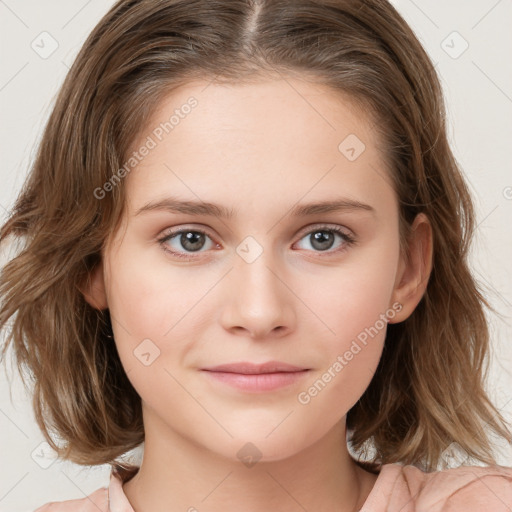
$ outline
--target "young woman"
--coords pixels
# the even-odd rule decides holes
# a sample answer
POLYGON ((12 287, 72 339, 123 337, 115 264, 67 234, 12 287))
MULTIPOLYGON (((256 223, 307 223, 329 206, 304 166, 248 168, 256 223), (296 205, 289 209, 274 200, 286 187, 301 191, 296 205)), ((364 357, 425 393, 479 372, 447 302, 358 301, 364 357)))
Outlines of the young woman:
POLYGON ((512 469, 496 465, 488 432, 510 439, 510 428, 485 394, 482 368, 490 343, 482 298, 469 271, 466 256, 474 226, 472 201, 447 141, 442 93, 432 64, 410 28, 390 4, 382 0, 251 1, 229 0, 119 0, 89 36, 69 73, 44 132, 37 158, 12 214, 0 231, 1 242, 18 237, 25 244, 1 272, 0 327, 9 328, 4 352, 11 345, 20 367, 33 375, 35 413, 43 433, 62 458, 82 464, 112 464, 110 483, 86 498, 42 506, 37 510, 153 512, 240 510, 321 511, 512 510, 512 469), (443 462, 454 446, 488 467, 470 465, 442 470, 443 462), (121 463, 120 456, 145 442, 141 467, 121 463))

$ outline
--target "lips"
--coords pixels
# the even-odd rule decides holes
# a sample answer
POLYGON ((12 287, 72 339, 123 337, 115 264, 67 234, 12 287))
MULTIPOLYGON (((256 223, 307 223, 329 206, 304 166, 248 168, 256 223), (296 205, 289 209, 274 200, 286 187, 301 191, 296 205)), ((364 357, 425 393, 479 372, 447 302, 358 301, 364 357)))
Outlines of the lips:
POLYGON ((201 369, 204 375, 210 382, 214 382, 229 386, 231 389, 235 388, 237 392, 256 393, 260 393, 276 391, 282 388, 289 389, 294 385, 296 386, 308 373, 310 369, 300 367, 286 363, 277 361, 270 361, 262 364, 256 364, 248 362, 241 362, 225 364, 201 369))
POLYGON ((201 369, 205 371, 250 375, 274 373, 281 373, 298 372, 308 370, 308 368, 305 368, 278 361, 271 361, 260 364, 256 364, 248 362, 241 362, 225 364, 205 368, 201 369))

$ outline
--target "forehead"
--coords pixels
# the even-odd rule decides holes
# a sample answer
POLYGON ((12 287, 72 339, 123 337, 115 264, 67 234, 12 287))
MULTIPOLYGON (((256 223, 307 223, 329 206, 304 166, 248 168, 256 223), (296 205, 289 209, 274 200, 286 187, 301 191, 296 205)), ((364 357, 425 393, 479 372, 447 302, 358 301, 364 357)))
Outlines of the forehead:
POLYGON ((291 77, 240 84, 223 84, 200 81, 190 82, 172 91, 160 103, 132 147, 132 152, 150 146, 127 178, 129 195, 133 203, 133 211, 145 199, 172 192, 197 198, 247 201, 282 196, 288 192, 290 200, 306 193, 312 196, 343 187, 348 195, 364 194, 376 197, 382 193, 381 187, 390 188, 373 118, 346 95, 318 83, 291 77))
POLYGON ((341 91, 337 91, 319 82, 289 77, 278 79, 265 79, 247 84, 219 83, 195 80, 173 90, 157 105, 147 126, 141 131, 140 136, 155 132, 157 139, 168 139, 171 131, 176 143, 180 134, 185 137, 191 133, 205 135, 201 145, 207 148, 220 142, 253 139, 257 137, 256 142, 264 142, 269 149, 287 139, 291 142, 307 139, 313 144, 326 137, 335 139, 341 137, 348 130, 371 143, 375 136, 373 129, 375 122, 369 108, 358 106, 355 99, 341 91), (165 126, 170 120, 172 126, 165 126))

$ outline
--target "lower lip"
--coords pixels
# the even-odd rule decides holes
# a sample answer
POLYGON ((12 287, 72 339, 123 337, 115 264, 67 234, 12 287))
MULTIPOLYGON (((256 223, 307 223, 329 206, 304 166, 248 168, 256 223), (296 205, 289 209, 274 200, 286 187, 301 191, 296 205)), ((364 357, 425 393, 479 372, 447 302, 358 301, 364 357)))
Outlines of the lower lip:
POLYGON ((309 370, 302 370, 304 371, 271 373, 261 374, 243 374, 223 372, 203 371, 214 379, 222 382, 231 386, 245 391, 260 392, 275 390, 293 384, 305 376, 309 370))

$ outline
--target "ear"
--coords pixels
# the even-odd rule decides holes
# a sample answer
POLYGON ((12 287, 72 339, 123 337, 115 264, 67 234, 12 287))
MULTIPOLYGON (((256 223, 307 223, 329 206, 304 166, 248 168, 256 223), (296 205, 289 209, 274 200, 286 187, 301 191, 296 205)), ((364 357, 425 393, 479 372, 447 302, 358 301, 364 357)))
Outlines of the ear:
POLYGON ((108 305, 105 286, 103 268, 103 263, 101 260, 89 275, 84 286, 80 287, 80 290, 84 296, 86 301, 94 308, 100 310, 107 309, 108 305))
POLYGON ((410 235, 407 246, 407 257, 400 256, 400 259, 391 304, 400 303, 402 307, 393 318, 389 320, 389 323, 398 323, 404 320, 410 316, 420 301, 424 294, 427 287, 432 268, 433 250, 433 243, 432 228, 428 219, 425 214, 419 213, 416 217, 411 227, 410 235))

